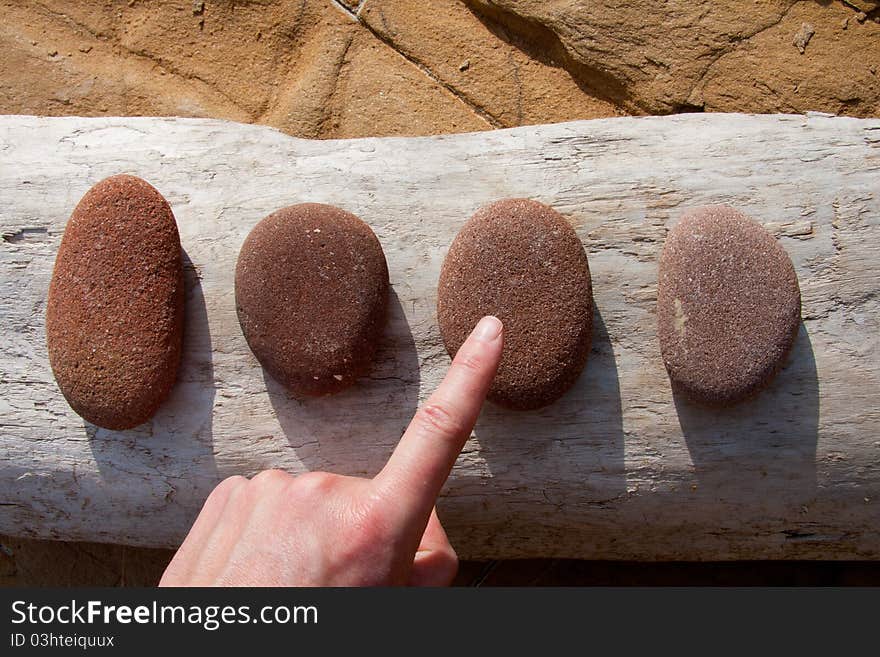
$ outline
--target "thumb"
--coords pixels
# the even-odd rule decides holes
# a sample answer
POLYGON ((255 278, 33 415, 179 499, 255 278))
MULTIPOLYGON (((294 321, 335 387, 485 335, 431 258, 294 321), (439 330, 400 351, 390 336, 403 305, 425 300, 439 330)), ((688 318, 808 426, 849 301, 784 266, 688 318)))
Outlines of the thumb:
POLYGON ((453 582, 458 570, 458 558, 440 522, 435 509, 433 509, 418 549, 415 555, 409 582, 410 586, 447 586, 453 582))

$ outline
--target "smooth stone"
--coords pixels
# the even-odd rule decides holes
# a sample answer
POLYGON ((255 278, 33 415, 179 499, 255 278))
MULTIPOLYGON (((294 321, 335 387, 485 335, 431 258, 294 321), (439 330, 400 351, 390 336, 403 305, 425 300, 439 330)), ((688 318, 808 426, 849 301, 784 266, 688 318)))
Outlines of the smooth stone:
POLYGON ((56 381, 71 407, 88 422, 109 429, 129 429, 148 420, 168 395, 175 382, 181 356, 184 318, 184 283, 180 241, 173 212, 163 196, 143 179, 128 175, 117 175, 99 182, 87 192, 76 207, 67 224, 57 256, 48 294, 46 328, 49 359, 56 381))
POLYGON ((523 410, 539 408, 555 401, 575 383, 584 367, 590 350, 592 325, 592 288, 587 255, 575 231, 561 215, 546 205, 527 199, 505 199, 479 209, 456 236, 443 263, 439 284, 437 309, 441 333, 448 353, 453 356, 482 316, 495 314, 504 324, 504 348, 500 366, 488 396, 489 400, 504 407, 523 410))
POLYGON ((799 284, 790 258, 774 237, 759 224, 728 205, 699 207, 687 212, 669 232, 660 258, 658 298, 658 330, 662 357, 674 389, 696 401, 717 405, 729 405, 751 396, 766 385, 783 365, 799 330, 801 307, 799 284))
POLYGON ((386 321, 389 287, 388 269, 382 247, 370 227, 355 215, 330 205, 305 203, 280 209, 260 221, 249 234, 241 248, 235 273, 235 298, 240 325, 250 348, 258 360, 274 379, 297 395, 320 395, 340 391, 368 373, 386 321))

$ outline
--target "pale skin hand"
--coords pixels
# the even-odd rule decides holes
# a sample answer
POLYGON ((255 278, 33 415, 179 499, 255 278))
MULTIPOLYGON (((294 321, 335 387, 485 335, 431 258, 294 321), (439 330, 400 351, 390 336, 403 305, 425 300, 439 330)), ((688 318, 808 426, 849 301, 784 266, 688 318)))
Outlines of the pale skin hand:
POLYGON ((500 361, 503 339, 501 322, 493 317, 484 317, 459 350, 443 382, 417 412, 385 467, 373 480, 315 472, 294 476, 279 470, 264 471, 249 480, 240 476, 227 478, 213 490, 185 540, 162 577, 160 586, 261 586, 448 585, 457 573, 458 560, 433 507, 438 495, 474 425, 500 361))

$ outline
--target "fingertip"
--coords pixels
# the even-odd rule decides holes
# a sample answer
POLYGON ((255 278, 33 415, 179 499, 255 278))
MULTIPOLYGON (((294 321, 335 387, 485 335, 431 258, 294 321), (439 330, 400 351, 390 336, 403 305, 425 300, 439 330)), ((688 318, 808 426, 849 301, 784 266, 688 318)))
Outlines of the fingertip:
POLYGON ((448 586, 453 582, 459 568, 459 560, 440 521, 435 507, 431 513, 414 558, 413 568, 410 579, 410 585, 419 586, 448 586))
POLYGON ((492 315, 487 315, 480 320, 470 335, 477 340, 487 342, 491 342, 498 339, 501 335, 503 331, 503 324, 500 319, 492 315))

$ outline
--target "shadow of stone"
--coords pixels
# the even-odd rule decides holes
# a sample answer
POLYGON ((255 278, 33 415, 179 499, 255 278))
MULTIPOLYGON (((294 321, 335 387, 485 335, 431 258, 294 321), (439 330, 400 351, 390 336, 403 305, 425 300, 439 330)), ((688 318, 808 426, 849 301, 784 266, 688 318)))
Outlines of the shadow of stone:
POLYGON ((297 456, 310 470, 323 470, 346 475, 372 477, 384 465, 417 409, 420 380, 419 360, 413 336, 397 294, 392 289, 389 300, 388 322, 369 374, 338 394, 318 397, 294 397, 263 369, 263 377, 270 400, 282 430, 297 456), (364 417, 372 419, 369 433, 363 433, 364 417))
MULTIPOLYGON (((171 527, 190 526, 208 495, 219 480, 214 457, 212 419, 215 392, 213 370, 211 336, 204 296, 196 267, 184 250, 185 312, 183 351, 176 382, 168 397, 150 420, 130 430, 112 431, 82 422, 100 475, 100 482, 83 482, 82 500, 101 499, 125 516, 106 524, 115 532, 106 539, 124 543, 128 537, 119 533, 142 522, 156 524, 155 516, 160 516, 162 524, 171 527), (101 490, 88 490, 92 485, 99 486, 101 490)), ((142 530, 130 538, 132 543, 143 543, 142 530)))
POLYGON ((595 515, 626 495, 626 480, 622 413, 618 375, 613 347, 599 308, 594 306, 592 346, 588 362, 578 381, 564 396, 549 406, 533 411, 517 412, 486 404, 474 430, 474 435, 459 459, 460 469, 454 470, 445 490, 450 496, 437 502, 442 519, 449 518, 447 529, 452 537, 465 533, 494 534, 504 525, 504 536, 520 533, 526 536, 558 526, 561 532, 582 520, 587 525, 595 515), (549 524, 537 528, 535 518, 542 518, 549 524), (516 512, 517 508, 528 509, 520 519, 516 512), (528 487, 526 482, 542 482, 528 487), (566 427, 579 427, 574 433, 566 427))
POLYGON ((800 505, 809 503, 816 494, 816 456, 819 414, 819 387, 815 359, 806 326, 802 323, 786 366, 767 387, 752 398, 728 408, 710 408, 692 403, 680 394, 674 394, 676 410, 683 435, 694 466, 697 483, 704 495, 708 495, 720 504, 729 505, 727 516, 758 500, 768 512, 785 517, 797 512, 800 505))

